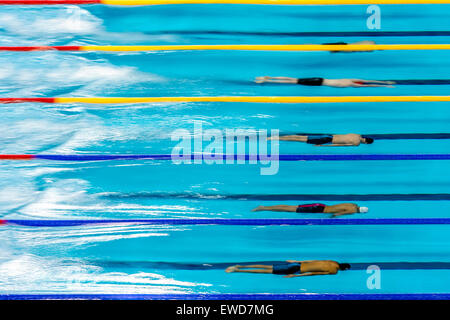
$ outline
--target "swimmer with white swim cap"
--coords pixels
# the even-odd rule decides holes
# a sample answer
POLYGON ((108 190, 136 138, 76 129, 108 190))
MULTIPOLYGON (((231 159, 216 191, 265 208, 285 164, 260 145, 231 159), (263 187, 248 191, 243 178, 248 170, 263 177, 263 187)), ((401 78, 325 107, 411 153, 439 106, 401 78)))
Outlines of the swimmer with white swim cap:
MULTIPOLYGON (((281 141, 287 141, 302 142, 316 146, 327 147, 357 146, 361 144, 372 144, 375 139, 368 137, 358 134, 307 134, 309 135, 302 134, 297 134, 293 135, 283 135, 276 138, 281 141)), ((267 139, 272 141, 272 136, 267 139)))
POLYGON ((333 205, 327 205, 319 203, 315 203, 311 204, 304 204, 296 206, 292 205, 261 206, 254 209, 251 211, 267 211, 286 212, 309 213, 321 213, 332 214, 333 217, 358 213, 366 213, 370 210, 366 207, 361 207, 356 204, 352 203, 345 203, 333 205))

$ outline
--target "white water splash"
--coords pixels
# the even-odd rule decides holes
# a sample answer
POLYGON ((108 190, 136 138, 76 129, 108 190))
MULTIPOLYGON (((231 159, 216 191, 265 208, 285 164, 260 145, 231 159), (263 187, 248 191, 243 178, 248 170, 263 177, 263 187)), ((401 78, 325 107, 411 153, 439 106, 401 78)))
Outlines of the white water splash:
POLYGON ((92 36, 99 40, 117 43, 144 42, 158 41, 171 42, 176 42, 178 38, 172 35, 147 35, 135 32, 128 33, 124 32, 110 32, 106 31, 103 25, 103 20, 93 15, 89 11, 78 6, 70 5, 65 6, 51 7, 44 8, 46 10, 26 7, 22 7, 20 11, 16 9, 2 8, 0 14, 0 25, 4 32, 0 32, 0 45, 49 45, 57 41, 61 41, 68 42, 73 45, 78 45, 92 43, 92 36), (80 36, 90 36, 88 41, 84 40, 80 41, 75 38, 80 36))
POLYGON ((69 56, 56 52, 44 52, 36 56, 34 55, 25 57, 19 56, 12 59, 12 55, 7 55, 0 57, 0 82, 1 90, 5 95, 30 96, 34 95, 41 96, 56 89, 60 90, 69 87, 72 95, 98 95, 102 93, 113 91, 118 88, 130 87, 138 83, 159 82, 166 81, 163 77, 153 74, 146 73, 139 71, 136 67, 122 66, 115 66, 104 60, 90 61, 82 57, 76 56, 69 56))
POLYGON ((76 34, 91 34, 100 30, 102 25, 102 20, 94 16, 87 11, 77 6, 65 6, 61 8, 50 8, 49 10, 33 9, 22 10, 22 12, 14 11, 7 11, 0 14, 0 25, 10 34, 30 36, 41 35, 47 35, 71 33, 76 34))
POLYGON ((106 272, 101 267, 84 263, 80 261, 67 261, 45 257, 40 257, 29 254, 22 254, 0 263, 0 272, 2 276, 0 280, 0 293, 16 294, 21 293, 102 293, 162 294, 191 293, 194 287, 207 287, 212 285, 204 283, 196 283, 176 280, 157 273, 143 272, 128 273, 122 272, 106 272))
MULTIPOLYGON (((191 215, 194 213, 198 215, 206 214, 199 212, 198 208, 181 205, 146 205, 135 203, 120 202, 101 200, 102 194, 88 194, 89 187, 89 183, 81 179, 68 179, 57 181, 50 179, 51 187, 45 189, 34 193, 34 201, 21 208, 19 214, 35 218, 50 218, 54 219, 72 217, 83 218, 105 216, 125 216, 129 218, 136 217, 142 218, 149 217, 175 217, 179 216, 183 217, 187 214, 191 215)), ((33 168, 28 175, 35 176, 39 174, 51 174, 55 172, 62 172, 57 168, 44 168, 33 168)), ((6 194, 10 191, 6 189, 4 202, 8 200, 6 194)))

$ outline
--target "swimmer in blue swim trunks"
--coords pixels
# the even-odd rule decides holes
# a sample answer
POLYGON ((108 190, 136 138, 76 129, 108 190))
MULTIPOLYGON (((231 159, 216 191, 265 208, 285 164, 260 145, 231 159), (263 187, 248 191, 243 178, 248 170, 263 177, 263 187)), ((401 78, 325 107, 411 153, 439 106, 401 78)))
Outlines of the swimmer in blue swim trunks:
POLYGON ((346 88, 351 87, 355 88, 368 87, 386 87, 393 88, 393 84, 396 82, 390 81, 371 80, 353 79, 327 79, 318 77, 314 78, 303 78, 281 77, 275 77, 265 76, 263 77, 257 77, 255 80, 256 83, 272 83, 291 84, 295 84, 307 86, 325 86, 341 88, 346 88))
POLYGON ((337 274, 339 270, 347 270, 351 268, 350 264, 346 263, 340 263, 330 260, 307 260, 303 261, 287 260, 286 263, 271 265, 237 265, 226 268, 226 272, 230 273, 234 272, 249 273, 255 273, 270 274, 283 275, 287 278, 318 275, 332 275, 337 274))
MULTIPOLYGON (((374 139, 369 137, 364 137, 358 134, 339 134, 334 135, 328 134, 315 134, 305 135, 300 134, 296 135, 289 135, 279 136, 279 141, 289 141, 304 142, 308 144, 312 144, 318 146, 325 146, 329 147, 334 146, 358 146, 362 143, 363 144, 372 144, 374 141, 374 139)), ((268 139, 269 140, 273 139, 270 136, 268 139)))
POLYGON ((352 203, 345 203, 333 205, 327 205, 320 203, 314 203, 312 204, 290 205, 261 206, 259 206, 251 211, 257 212, 260 211, 291 212, 302 213, 319 213, 332 214, 333 217, 358 213, 366 213, 370 210, 366 207, 361 207, 356 204, 352 203))

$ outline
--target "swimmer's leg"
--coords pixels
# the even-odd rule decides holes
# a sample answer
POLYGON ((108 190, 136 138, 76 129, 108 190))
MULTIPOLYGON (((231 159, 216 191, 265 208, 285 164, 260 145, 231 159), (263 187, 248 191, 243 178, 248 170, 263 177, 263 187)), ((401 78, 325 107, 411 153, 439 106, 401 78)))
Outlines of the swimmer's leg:
POLYGON ((271 269, 274 267, 271 265, 237 265, 235 266, 239 268, 240 269, 255 268, 266 269, 271 269))
POLYGON ((273 77, 265 76, 263 77, 257 77, 255 80, 256 83, 262 83, 266 82, 271 83, 279 83, 296 84, 297 82, 297 78, 285 77, 273 77))
POLYGON ((225 271, 229 273, 233 272, 250 273, 256 273, 271 274, 273 271, 273 266, 265 265, 248 265, 244 266, 236 265, 237 266, 228 267, 225 271))
POLYGON ((374 45, 376 44, 375 41, 369 40, 364 40, 362 41, 355 42, 353 43, 349 43, 352 45, 374 45))
MULTIPOLYGON (((308 138, 308 136, 304 135, 284 135, 278 137, 278 140, 283 141, 292 141, 303 142, 307 142, 308 138)), ((268 137, 268 140, 272 140, 272 138, 270 137, 268 137)))
POLYGON ((251 211, 254 211, 252 212, 262 211, 266 211, 285 212, 296 212, 298 206, 286 205, 276 205, 274 206, 259 206, 251 211))
MULTIPOLYGON (((372 45, 377 44, 374 41, 366 40, 357 42, 351 43, 348 44, 352 45, 372 45)), ((334 53, 336 52, 343 53, 349 53, 366 52, 373 52, 373 50, 370 50, 366 51, 330 51, 334 53)))

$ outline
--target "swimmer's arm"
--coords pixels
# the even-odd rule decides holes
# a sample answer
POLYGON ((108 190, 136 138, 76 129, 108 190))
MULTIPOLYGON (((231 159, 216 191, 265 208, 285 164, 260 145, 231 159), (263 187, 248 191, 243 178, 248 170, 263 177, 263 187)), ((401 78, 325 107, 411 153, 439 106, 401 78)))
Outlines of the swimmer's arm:
POLYGON ((289 275, 283 276, 286 278, 300 277, 305 276, 323 275, 328 275, 331 273, 327 272, 305 272, 307 273, 303 273, 298 275, 289 275))
POLYGON ((301 261, 295 260, 288 260, 285 262, 292 263, 296 263, 311 262, 315 260, 305 260, 301 261))
POLYGON ((336 217, 344 215, 353 214, 350 212, 343 212, 339 213, 336 213, 332 215, 332 217, 336 217))
POLYGON ((381 87, 394 88, 394 86, 393 85, 385 84, 354 84, 354 87, 381 87))
POLYGON ((349 210, 342 210, 342 211, 334 213, 332 216, 333 217, 337 217, 343 215, 353 214, 355 212, 353 212, 349 210))
POLYGON ((332 147, 347 146, 355 146, 352 144, 329 144, 325 145, 317 145, 315 146, 324 147, 332 147))
POLYGON ((368 80, 356 79, 352 79, 353 81, 357 81, 365 83, 375 83, 379 84, 392 85, 396 83, 397 82, 391 81, 374 80, 368 80))

